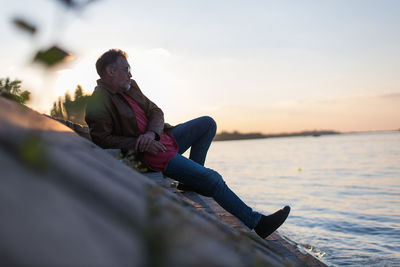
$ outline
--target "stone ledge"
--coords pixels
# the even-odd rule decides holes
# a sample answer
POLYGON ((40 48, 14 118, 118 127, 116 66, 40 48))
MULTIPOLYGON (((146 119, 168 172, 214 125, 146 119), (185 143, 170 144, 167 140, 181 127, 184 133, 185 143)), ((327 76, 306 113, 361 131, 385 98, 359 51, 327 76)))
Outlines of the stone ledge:
POLYGON ((90 141, 79 136, 66 126, 36 112, 0 97, 0 167, 2 171, 0 191, 0 210, 2 217, 0 225, 1 247, 0 262, 6 266, 227 266, 319 266, 303 260, 285 246, 289 243, 274 236, 263 241, 239 225, 230 224, 231 218, 206 198, 193 193, 182 193, 168 186, 168 180, 155 180, 144 176, 121 163, 90 141))
POLYGON ((285 255, 290 259, 292 263, 295 262, 295 266, 326 266, 325 264, 307 252, 298 249, 298 244, 287 237, 283 236, 276 232, 264 240, 259 237, 239 220, 235 217, 226 211, 217 203, 211 198, 200 195, 194 192, 184 192, 170 185, 175 181, 167 177, 165 177, 159 172, 154 172, 152 173, 144 173, 144 175, 169 191, 174 193, 187 202, 202 214, 209 214, 208 219, 213 223, 219 226, 223 231, 227 231, 231 234, 241 235, 247 237, 251 240, 253 246, 262 253, 269 254, 271 250, 285 255))

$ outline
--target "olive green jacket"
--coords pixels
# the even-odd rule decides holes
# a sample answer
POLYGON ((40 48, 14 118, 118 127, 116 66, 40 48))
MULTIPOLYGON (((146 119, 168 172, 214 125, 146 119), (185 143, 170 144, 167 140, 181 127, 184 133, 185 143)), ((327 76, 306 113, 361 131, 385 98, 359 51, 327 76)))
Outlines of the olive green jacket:
MULTIPOLYGON (((118 91, 104 83, 100 78, 87 106, 86 111, 85 119, 89 127, 89 131, 92 141, 103 148, 118 148, 125 152, 129 150, 134 150, 137 139, 140 134, 136 119, 136 115, 134 110, 124 96, 122 91, 118 91)), ((148 120, 147 131, 153 131, 156 135, 156 140, 158 140, 164 130, 168 130, 173 128, 171 125, 164 123, 164 116, 162 110, 155 104, 151 101, 143 94, 135 81, 131 79, 131 88, 125 93, 132 97, 135 101, 144 111, 148 120)))

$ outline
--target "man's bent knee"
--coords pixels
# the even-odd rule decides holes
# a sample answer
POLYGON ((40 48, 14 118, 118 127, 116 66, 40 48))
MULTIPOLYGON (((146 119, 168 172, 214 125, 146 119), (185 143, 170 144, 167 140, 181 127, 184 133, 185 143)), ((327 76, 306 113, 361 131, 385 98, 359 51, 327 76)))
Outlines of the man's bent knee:
POLYGON ((217 129, 217 125, 215 121, 212 117, 208 116, 204 116, 202 117, 201 118, 201 119, 207 122, 208 127, 209 131, 210 131, 215 135, 217 129))

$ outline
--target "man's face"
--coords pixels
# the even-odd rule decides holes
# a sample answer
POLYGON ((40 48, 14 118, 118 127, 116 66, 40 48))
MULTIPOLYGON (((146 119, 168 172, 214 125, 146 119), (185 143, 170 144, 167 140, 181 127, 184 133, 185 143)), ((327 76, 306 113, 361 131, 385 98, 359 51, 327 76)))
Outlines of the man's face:
POLYGON ((130 66, 127 60, 123 57, 119 57, 115 65, 113 79, 113 85, 118 88, 122 89, 126 91, 130 89, 130 79, 132 76, 130 70, 130 66))

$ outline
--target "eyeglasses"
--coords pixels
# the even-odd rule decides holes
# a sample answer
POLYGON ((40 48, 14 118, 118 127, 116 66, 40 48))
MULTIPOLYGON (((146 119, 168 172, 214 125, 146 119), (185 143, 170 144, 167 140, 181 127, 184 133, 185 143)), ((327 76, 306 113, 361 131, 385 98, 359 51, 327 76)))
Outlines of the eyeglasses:
POLYGON ((125 68, 117 68, 114 70, 120 70, 124 72, 125 74, 129 74, 131 72, 131 68, 129 67, 125 68))

